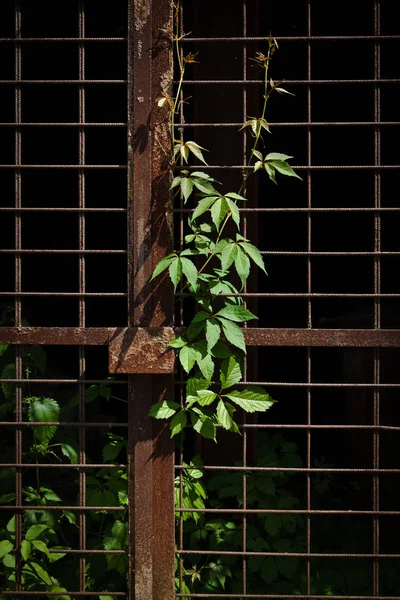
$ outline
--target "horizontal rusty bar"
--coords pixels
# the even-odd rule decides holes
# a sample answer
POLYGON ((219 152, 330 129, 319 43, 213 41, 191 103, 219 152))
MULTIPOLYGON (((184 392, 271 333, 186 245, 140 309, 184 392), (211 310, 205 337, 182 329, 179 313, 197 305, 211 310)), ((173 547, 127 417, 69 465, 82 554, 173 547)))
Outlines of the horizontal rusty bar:
POLYGON ((200 550, 196 549, 190 550, 179 549, 178 552, 181 555, 206 555, 255 557, 266 557, 270 556, 277 557, 319 558, 400 558, 400 554, 372 553, 335 553, 291 552, 258 552, 246 551, 206 550, 200 550))
MULTIPOLYGON (((336 35, 327 36, 309 35, 307 36, 278 36, 274 38, 278 41, 292 42, 305 41, 305 42, 320 41, 374 41, 393 40, 400 39, 400 35, 367 35, 363 36, 359 35, 336 35)), ((212 42, 238 42, 242 43, 265 42, 269 41, 267 37, 253 36, 208 37, 191 37, 183 37, 181 42, 186 44, 191 43, 203 42, 207 43, 212 42)))
POLYGON ((53 292, 47 291, 49 292, 35 291, 30 292, 14 291, 4 291, 0 292, 0 296, 10 297, 10 296, 15 298, 22 297, 30 297, 34 296, 41 297, 72 297, 94 297, 98 298, 119 297, 127 297, 127 293, 119 292, 53 292))
POLYGON ((65 122, 0 122, 0 127, 16 127, 21 128, 30 127, 34 128, 39 127, 41 128, 46 127, 57 127, 90 128, 113 127, 127 127, 127 123, 121 122, 87 122, 83 123, 65 122))
POLYGON ((5 80, 0 80, 0 85, 17 85, 19 86, 27 84, 29 85, 50 84, 64 84, 68 85, 72 84, 76 85, 101 84, 123 84, 125 85, 129 82, 125 79, 30 79, 32 80, 24 79, 17 80, 11 79, 5 80))
MULTIPOLYGON (((122 464, 96 463, 78 463, 74 464, 66 463, 40 463, 39 468, 52 469, 102 469, 106 467, 108 469, 126 469, 128 465, 122 464)), ((1 468, 23 468, 36 469, 38 465, 35 463, 1 463, 1 468)))
POLYGON ((232 600, 237 598, 238 600, 249 599, 268 599, 273 600, 277 599, 304 600, 326 600, 327 596, 331 600, 366 600, 370 598, 374 600, 399 600, 399 596, 377 595, 370 596, 362 595, 340 595, 312 594, 302 595, 304 594, 259 594, 243 593, 237 594, 233 593, 225 594, 217 593, 213 594, 201 593, 190 593, 190 596, 186 593, 176 593, 176 598, 182 598, 186 599, 191 598, 219 598, 227 600, 232 600))
MULTIPOLYGON (((65 595, 81 597, 94 597, 98 598, 100 594, 101 595, 113 597, 128 598, 127 594, 123 592, 103 591, 99 592, 79 591, 70 591, 63 593, 64 597, 65 595)), ((37 591, 1 591, 2 596, 8 596, 12 597, 12 600, 16 600, 16 596, 19 597, 24 597, 24 596, 36 598, 43 599, 43 592, 37 591)), ((46 597, 53 596, 60 596, 60 592, 56 592, 46 591, 45 593, 46 597)))
MULTIPOLYGON (((245 208, 239 208, 239 211, 245 213, 270 213, 276 212, 280 213, 305 212, 303 213, 336 212, 342 213, 349 212, 371 212, 375 213, 388 212, 396 212, 400 211, 400 207, 322 207, 284 207, 263 207, 257 208, 253 207, 245 208)), ((176 213, 192 213, 195 209, 177 208, 173 211, 176 213)))
POLYGON ((400 516, 400 511, 386 510, 350 510, 312 509, 283 509, 237 508, 206 508, 202 509, 196 508, 180 508, 176 507, 174 512, 181 513, 185 513, 214 514, 219 515, 224 514, 237 515, 238 518, 248 514, 262 515, 271 514, 281 514, 283 515, 290 514, 316 516, 326 517, 328 515, 366 516, 385 517, 400 516))
MULTIPOLYGON (((318 121, 310 122, 303 122, 269 122, 270 128, 275 127, 327 127, 350 126, 369 126, 373 127, 392 126, 396 126, 400 125, 400 121, 338 121, 322 122, 318 121)), ((175 128, 180 129, 190 128, 227 127, 231 128, 242 127, 244 123, 238 122, 228 122, 216 123, 218 122, 200 123, 187 121, 184 123, 179 123, 175 124, 175 128)), ((0 126, 6 126, 11 124, 4 124, 0 123, 0 126)))
POLYGON ((0 37, 0 43, 6 43, 8 42, 13 43, 40 42, 77 42, 81 43, 92 42, 126 42, 128 38, 124 37, 19 37, 15 38, 11 37, 0 37))
POLYGON ((121 249, 0 249, 0 254, 77 254, 81 255, 88 254, 94 254, 121 255, 126 255, 128 251, 121 249))
POLYGON ((176 465, 175 469, 179 471, 188 471, 197 469, 207 471, 223 471, 249 473, 257 472, 266 473, 272 472, 309 473, 366 473, 379 474, 383 473, 400 474, 400 469, 359 468, 332 468, 300 467, 283 467, 279 466, 269 467, 244 466, 202 465, 198 467, 194 466, 190 467, 183 465, 176 465))
MULTIPOLYGON (((28 421, 30 422, 22 421, 0 421, 0 427, 32 427, 51 426, 73 428, 77 428, 81 427, 86 428, 102 428, 100 427, 109 428, 113 427, 116 428, 125 428, 129 426, 127 422, 119 423, 121 422, 64 422, 62 421, 44 422, 28 421)), ((34 384, 36 381, 29 379, 30 383, 34 384)), ((108 382, 113 384, 115 382, 108 382)))
MULTIPOLYGON (((352 85, 367 84, 373 85, 382 84, 396 84, 400 83, 400 78, 372 78, 370 79, 289 79, 285 79, 284 82, 287 85, 335 85, 354 84, 352 85)), ((210 80, 204 79, 199 79, 197 80, 184 80, 183 84, 190 85, 237 85, 246 86, 257 85, 264 86, 264 80, 221 79, 210 80)), ((7 80, 4 82, 8 83, 11 81, 7 80)))
POLYGON ((348 346, 357 347, 361 346, 374 347, 396 347, 400 346, 400 330, 343 329, 273 329, 247 328, 244 332, 246 343, 252 346, 321 346, 344 347, 348 346))
MULTIPOLYGON (((102 510, 106 509, 115 512, 123 512, 127 510, 127 506, 106 506, 108 507, 93 505, 94 506, 68 505, 46 505, 46 510, 54 511, 59 510, 68 510, 74 512, 86 512, 102 510)), ((0 510, 9 510, 15 512, 23 512, 27 510, 43 510, 43 505, 11 505, 0 505, 0 510)))
MULTIPOLYGON (((246 328, 243 331, 247 345, 256 346, 349 347, 400 347, 400 329, 338 329, 246 328)), ((133 344, 136 336, 138 343, 137 330, 141 330, 140 335, 144 335, 147 328, 122 328, 24 327, 0 327, 0 343, 18 344, 79 345, 109 345, 112 341, 117 349, 122 350, 122 344, 133 344), (123 342, 123 337, 128 335, 128 339, 123 342)), ((172 338, 173 332, 172 328, 151 328, 148 333, 148 340, 154 338, 162 341, 164 349, 172 338)), ((351 297, 399 297, 400 294, 372 294, 362 295, 356 294, 351 297)), ((310 294, 316 297, 350 297, 344 294, 310 294)), ((272 297, 271 294, 244 294, 245 296, 272 297)), ((294 294, 287 297, 307 297, 308 295, 294 294)), ((72 384, 75 380, 61 380, 72 384)), ((272 296, 281 296, 274 293, 272 296)))
MULTIPOLYGON (((348 164, 346 165, 293 165, 293 169, 297 170, 310 172, 314 171, 335 170, 365 170, 367 171, 396 170, 400 169, 400 165, 392 164, 394 165, 379 165, 375 164, 367 165, 348 164)), ((207 165, 207 170, 253 170, 253 166, 241 164, 237 165, 207 165)), ((195 170, 199 168, 199 165, 185 165, 181 169, 190 170, 195 170)))
POLYGON ((86 207, 57 207, 51 206, 53 207, 0 207, 0 212, 12 212, 16 213, 27 212, 59 212, 63 213, 65 212, 88 213, 126 213, 128 209, 124 208, 104 207, 96 207, 92 208, 86 207))
POLYGON ((126 165, 99 164, 87 164, 83 165, 69 164, 1 164, 0 169, 44 169, 67 169, 90 170, 96 170, 100 169, 109 170, 124 170, 128 169, 126 165))

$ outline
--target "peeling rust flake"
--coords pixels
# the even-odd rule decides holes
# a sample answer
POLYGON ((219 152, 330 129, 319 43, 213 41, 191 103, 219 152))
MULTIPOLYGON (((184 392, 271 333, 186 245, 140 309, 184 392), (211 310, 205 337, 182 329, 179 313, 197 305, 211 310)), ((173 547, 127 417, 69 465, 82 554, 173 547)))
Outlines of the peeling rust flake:
POLYGON ((150 15, 150 10, 151 4, 150 0, 134 0, 134 17, 135 29, 140 32, 144 27, 150 15))
POLYGON ((134 327, 115 330, 115 334, 110 341, 109 348, 109 373, 138 374, 171 374, 174 370, 174 353, 169 345, 174 336, 174 332, 172 328, 168 327, 151 327, 147 328, 134 327))

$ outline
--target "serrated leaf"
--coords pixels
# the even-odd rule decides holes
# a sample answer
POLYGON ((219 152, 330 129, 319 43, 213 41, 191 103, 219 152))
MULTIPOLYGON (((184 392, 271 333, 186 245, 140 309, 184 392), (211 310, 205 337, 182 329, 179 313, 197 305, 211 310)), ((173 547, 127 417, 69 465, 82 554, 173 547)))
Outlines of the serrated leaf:
POLYGON ((183 177, 180 182, 180 187, 184 196, 185 204, 188 199, 192 193, 193 189, 193 182, 191 178, 187 177, 183 177))
POLYGON ((16 531, 16 519, 15 515, 13 515, 6 525, 6 530, 10 533, 15 533, 16 531))
MULTIPOLYGON (((54 422, 59 420, 60 408, 57 402, 51 398, 42 398, 34 397, 30 399, 29 406, 29 421, 46 422, 54 422)), ((37 426, 33 428, 37 439, 44 445, 47 446, 49 442, 54 435, 57 429, 57 426, 52 425, 50 426, 37 426)))
POLYGON ((202 153, 203 152, 201 151, 206 149, 200 146, 196 143, 192 141, 188 141, 187 143, 186 141, 186 147, 202 162, 207 165, 207 164, 202 153))
POLYGON ((265 160, 278 160, 285 161, 289 159, 293 158, 293 156, 291 156, 279 153, 269 153, 265 158, 265 160))
POLYGON ((196 395, 198 390, 203 390, 208 389, 209 383, 206 379, 192 377, 188 379, 186 387, 186 392, 187 396, 191 395, 195 396, 196 395))
POLYGON ((176 435, 180 433, 184 428, 186 426, 187 420, 187 416, 185 411, 181 410, 181 411, 176 414, 175 414, 170 423, 171 434, 171 438, 176 435))
POLYGON ((223 361, 221 367, 220 372, 221 390, 223 390, 233 386, 237 383, 242 379, 242 370, 240 364, 234 356, 231 356, 223 361))
POLYGON ((259 250, 253 245, 247 242, 240 242, 241 249, 242 247, 248 255, 257 265, 260 268, 267 274, 263 258, 259 250))
POLYGON ((250 261, 246 253, 239 246, 237 255, 234 262, 236 271, 240 279, 242 284, 242 288, 243 288, 248 277, 250 272, 250 261))
POLYGON ((169 266, 169 274, 172 282, 174 286, 174 291, 176 291, 176 289, 182 276, 182 267, 181 260, 179 257, 175 257, 169 266))
POLYGON ((209 381, 211 381, 214 371, 214 363, 211 355, 206 353, 202 358, 198 357, 197 359, 197 363, 200 370, 203 376, 204 377, 209 381))
POLYGON ((284 160, 270 160, 264 164, 267 164, 272 165, 278 172, 284 175, 297 178, 301 180, 303 179, 292 169, 292 167, 284 160))
POLYGON ((211 209, 211 214, 212 220, 218 232, 221 224, 229 210, 227 201, 225 197, 220 197, 213 205, 211 209))
POLYGON ((205 415, 201 415, 191 412, 191 418, 193 429, 203 437, 209 439, 216 441, 216 429, 215 425, 209 417, 205 415))
POLYGON ((8 540, 2 540, 4 541, 0 541, 0 558, 2 558, 8 554, 13 548, 14 547, 12 542, 8 540))
POLYGON ((212 350, 212 355, 216 357, 217 358, 229 358, 232 354, 232 350, 227 346, 225 342, 219 340, 212 350))
POLYGON ((182 270, 188 281, 191 286, 195 289, 197 282, 197 269, 193 262, 189 259, 181 256, 180 258, 182 270))
POLYGON ((176 335, 174 339, 170 342, 169 346, 175 349, 177 349, 181 348, 187 344, 187 340, 185 340, 182 336, 176 335))
POLYGON ((228 198, 226 200, 233 220, 239 229, 240 221, 240 215, 239 210, 235 202, 228 198))
POLYGON ((225 194, 225 197, 237 200, 246 201, 248 200, 244 197, 234 192, 227 192, 229 193, 225 194))
POLYGON ((38 524, 36 525, 32 525, 27 531, 25 536, 26 540, 31 541, 38 538, 44 531, 48 529, 47 525, 38 524))
MULTIPOLYGON (((178 176, 174 177, 174 178, 170 188, 171 190, 178 186, 179 186, 181 181, 184 177, 180 176, 178 176)), ((188 171, 185 171, 185 173, 188 173, 188 171)))
POLYGON ((68 458, 72 464, 76 464, 79 462, 78 457, 78 453, 77 451, 72 445, 63 443, 65 444, 61 444, 61 450, 62 454, 68 458))
POLYGON ((268 175, 270 180, 276 185, 277 185, 276 176, 275 174, 276 172, 274 167, 267 163, 263 164, 261 164, 262 167, 263 165, 268 175))
POLYGON ((186 331, 186 334, 189 341, 193 341, 204 328, 206 322, 207 321, 204 320, 197 322, 191 322, 186 331))
POLYGON ((233 391, 226 395, 229 399, 245 411, 250 413, 257 412, 263 412, 269 409, 275 402, 262 388, 248 388, 238 391, 233 391))
POLYGON ((229 342, 236 347, 242 350, 246 355, 246 347, 244 338, 243 333, 240 327, 233 322, 222 318, 221 317, 220 321, 222 325, 224 335, 229 342))
POLYGON ((218 323, 215 319, 207 319, 205 323, 205 332, 207 343, 207 349, 209 353, 218 341, 220 337, 221 332, 220 331, 220 327, 218 323))
POLYGON ((186 373, 189 373, 194 366, 196 362, 197 355, 196 350, 194 347, 186 345, 180 350, 179 354, 179 358, 180 362, 186 373))
POLYGON ((238 248, 236 243, 233 242, 226 245, 223 250, 221 254, 221 267, 225 272, 231 266, 234 261, 236 257, 238 252, 238 248))
POLYGON ((259 318, 242 306, 232 305, 227 305, 216 313, 215 317, 222 317, 229 320, 237 322, 243 322, 254 319, 259 318))
POLYGON ((200 200, 192 215, 192 220, 196 219, 203 214, 218 200, 219 196, 210 196, 200 200))
POLYGON ((0 357, 6 352, 9 346, 7 345, 9 344, 0 344, 0 357))
POLYGON ((151 416, 158 419, 167 419, 173 416, 180 407, 178 403, 171 401, 164 400, 164 401, 156 403, 151 407, 149 414, 151 416))
POLYGON ((174 253, 170 254, 162 259, 157 265, 154 270, 150 280, 152 280, 160 274, 169 267, 172 262, 176 258, 176 254, 174 253))
POLYGON ((201 406, 205 406, 209 405, 213 403, 217 396, 217 394, 216 393, 211 391, 212 390, 199 390, 197 393, 198 399, 199 397, 198 404, 201 406))
POLYGON ((224 429, 229 430, 231 429, 233 422, 231 417, 227 409, 226 409, 224 401, 221 398, 217 406, 217 414, 218 422, 222 425, 224 429))
POLYGON ((263 161, 263 156, 261 152, 256 150, 255 149, 253 153, 255 157, 259 159, 259 161, 263 161))

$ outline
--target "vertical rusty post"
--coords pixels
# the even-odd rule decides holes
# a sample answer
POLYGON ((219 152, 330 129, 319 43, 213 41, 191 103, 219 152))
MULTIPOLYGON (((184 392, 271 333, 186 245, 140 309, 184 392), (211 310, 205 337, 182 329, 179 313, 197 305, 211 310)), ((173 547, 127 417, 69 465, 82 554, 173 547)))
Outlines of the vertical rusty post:
MULTIPOLYGON (((172 290, 163 283, 149 283, 154 266, 172 247, 172 214, 169 190, 168 166, 165 160, 170 142, 166 123, 162 124, 154 99, 172 83, 172 59, 170 42, 162 34, 171 27, 172 5, 170 0, 130 0, 128 75, 128 160, 129 294, 129 325, 146 327, 172 324, 173 303, 172 290)), ((170 376, 135 375, 130 377, 129 391, 130 397, 129 415, 130 431, 129 449, 130 513, 131 565, 130 600, 172 600, 174 596, 174 473, 173 447, 168 429, 148 416, 151 405, 167 395, 171 397, 173 393, 173 382, 170 376)))

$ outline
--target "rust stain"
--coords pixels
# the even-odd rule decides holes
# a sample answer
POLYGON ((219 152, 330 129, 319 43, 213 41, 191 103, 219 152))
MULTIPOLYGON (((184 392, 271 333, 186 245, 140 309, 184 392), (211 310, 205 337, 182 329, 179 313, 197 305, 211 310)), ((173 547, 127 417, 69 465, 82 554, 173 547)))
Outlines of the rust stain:
POLYGON ((175 356, 169 345, 174 336, 174 330, 170 327, 153 327, 145 328, 136 327, 132 328, 118 329, 110 341, 109 348, 109 371, 113 373, 136 374, 169 374, 173 373, 175 356))
POLYGON ((150 0, 134 0, 134 22, 136 31, 141 31, 144 27, 150 15, 151 4, 150 0))

